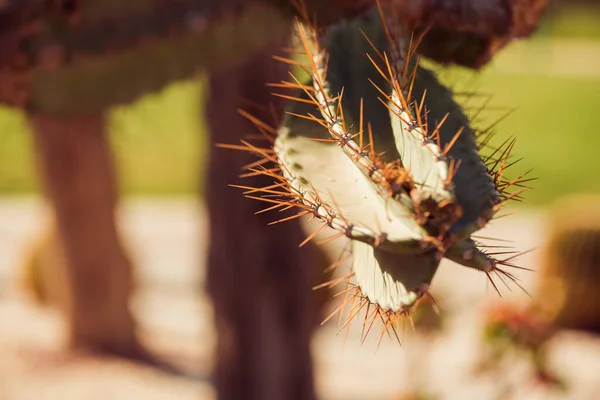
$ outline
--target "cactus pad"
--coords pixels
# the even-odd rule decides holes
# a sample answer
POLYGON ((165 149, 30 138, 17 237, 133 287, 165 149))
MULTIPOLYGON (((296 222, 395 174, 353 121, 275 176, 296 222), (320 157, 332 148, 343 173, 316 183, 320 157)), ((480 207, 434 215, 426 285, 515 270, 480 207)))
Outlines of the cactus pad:
MULTIPOLYGON (((346 326, 361 310, 367 309, 365 325, 381 318, 386 329, 394 326, 399 317, 410 315, 422 297, 426 295, 441 260, 445 257, 461 265, 484 272, 493 283, 493 273, 504 282, 508 279, 518 284, 515 276, 499 267, 513 265, 508 260, 497 260, 482 250, 470 236, 489 221, 502 203, 501 196, 506 187, 502 171, 490 169, 480 155, 475 134, 461 108, 433 73, 420 65, 413 41, 400 34, 401 29, 390 29, 380 7, 357 19, 340 23, 319 36, 313 28, 298 22, 297 32, 306 62, 283 60, 303 67, 311 75, 308 83, 293 77, 290 82, 275 83, 276 87, 292 90, 292 94, 278 94, 293 101, 282 125, 271 140, 273 146, 261 148, 247 142, 242 146, 227 146, 256 153, 264 158, 250 172, 275 178, 274 186, 266 188, 245 188, 249 197, 270 203, 269 209, 300 208, 300 213, 280 221, 311 214, 323 223, 307 240, 328 227, 338 232, 331 238, 345 237, 350 239, 353 257, 352 272, 347 278, 344 301, 336 312, 341 314, 351 304, 346 326), (273 163, 275 168, 266 168, 265 162, 273 163)), ((502 152, 495 165, 505 166, 511 147, 502 152)), ((256 125, 266 134, 262 124, 256 125)))

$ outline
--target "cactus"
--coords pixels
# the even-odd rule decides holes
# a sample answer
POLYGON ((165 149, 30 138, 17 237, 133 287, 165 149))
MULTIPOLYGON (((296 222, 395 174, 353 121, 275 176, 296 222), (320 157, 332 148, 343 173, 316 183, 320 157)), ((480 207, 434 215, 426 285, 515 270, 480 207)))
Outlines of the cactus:
POLYGON ((586 196, 578 195, 558 202, 550 213, 549 224, 549 233, 542 256, 539 286, 534 299, 551 314, 555 325, 560 328, 590 331, 596 333, 600 333, 600 295, 597 288, 598 274, 600 270, 600 211, 598 207, 600 197, 591 195, 586 196))
MULTIPOLYGON (((286 61, 307 68, 313 84, 306 84, 295 78, 274 86, 297 91, 292 95, 279 94, 295 101, 278 131, 253 120, 273 146, 265 149, 244 140, 241 146, 224 145, 261 155, 262 159, 250 167, 250 175, 268 175, 275 179, 274 185, 264 188, 242 187, 248 197, 269 203, 268 210, 298 207, 301 213, 275 221, 280 222, 307 215, 321 220, 324 224, 307 238, 306 242, 328 227, 338 232, 331 238, 346 237, 351 239, 353 256, 352 273, 344 278, 348 284, 342 304, 329 318, 351 306, 345 326, 362 310, 367 309, 364 324, 369 327, 378 318, 396 333, 396 321, 409 315, 428 292, 439 263, 444 256, 462 265, 485 272, 497 289, 492 277, 493 272, 505 283, 507 278, 519 285, 515 276, 502 269, 502 265, 512 267, 511 259, 497 260, 480 249, 470 235, 484 226, 507 199, 514 197, 506 190, 521 180, 506 181, 503 174, 514 142, 496 151, 492 169, 488 167, 479 154, 477 138, 466 117, 448 90, 439 83, 432 72, 419 65, 415 42, 407 40, 396 27, 390 28, 381 7, 358 19, 338 24, 319 38, 314 28, 298 22, 298 33, 306 63, 286 61)), ((331 281, 331 286, 344 280, 331 281)))

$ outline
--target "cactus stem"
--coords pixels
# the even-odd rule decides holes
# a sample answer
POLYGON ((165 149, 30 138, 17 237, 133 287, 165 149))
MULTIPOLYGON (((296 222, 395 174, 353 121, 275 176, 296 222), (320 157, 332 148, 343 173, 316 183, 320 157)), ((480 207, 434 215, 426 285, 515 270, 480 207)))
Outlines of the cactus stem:
MULTIPOLYGON (((407 320, 412 325, 411 314, 425 296, 432 299, 435 310, 437 305, 431 293, 429 284, 422 284, 414 292, 415 301, 406 304, 399 308, 383 307, 377 302, 373 302, 362 290, 360 286, 351 281, 356 276, 356 272, 350 272, 344 276, 330 280, 313 288, 315 290, 335 287, 343 284, 344 288, 337 292, 333 297, 337 298, 343 296, 340 304, 320 323, 323 325, 337 316, 338 335, 345 329, 347 337, 349 327, 352 321, 358 320, 362 323, 360 337, 362 344, 369 335, 375 322, 379 320, 383 326, 379 336, 378 345, 385 335, 401 343, 399 332, 404 332, 407 320), (363 317, 359 318, 360 313, 364 313, 363 317)), ((339 257, 327 270, 330 271, 337 268, 349 259, 347 247, 339 257)))
MULTIPOLYGON (((261 131, 257 138, 268 140, 267 149, 242 140, 241 145, 219 145, 226 148, 256 153, 260 160, 247 164, 245 176, 264 175, 275 181, 262 188, 238 185, 230 185, 243 190, 246 197, 267 203, 268 207, 258 212, 297 210, 295 214, 283 216, 269 225, 309 216, 322 222, 299 246, 303 246, 329 227, 338 232, 318 242, 324 244, 345 236, 351 240, 354 263, 349 274, 314 287, 329 288, 345 283, 345 288, 336 295, 343 302, 323 323, 338 315, 339 334, 364 311, 361 342, 365 340, 376 319, 383 323, 380 341, 385 334, 400 341, 398 332, 425 295, 429 295, 429 285, 443 256, 484 273, 498 294, 500 284, 510 289, 512 283, 526 292, 508 268, 515 268, 512 260, 520 254, 501 250, 481 251, 469 235, 486 225, 508 200, 520 200, 529 178, 526 173, 514 179, 506 179, 506 171, 519 161, 510 157, 516 142, 510 138, 496 148, 490 146, 491 129, 476 136, 462 110, 435 77, 415 61, 416 45, 421 39, 411 36, 407 49, 398 50, 404 43, 385 22, 383 28, 390 46, 379 43, 379 49, 367 38, 376 53, 372 58, 367 52, 359 68, 346 70, 346 63, 361 62, 353 58, 358 51, 336 36, 347 33, 355 25, 342 25, 339 32, 327 33, 322 49, 314 27, 295 21, 302 53, 307 59, 305 63, 282 57, 279 61, 304 68, 312 78, 312 85, 305 84, 292 74, 290 80, 271 84, 274 89, 292 90, 293 94, 272 93, 295 103, 278 130, 243 111, 239 111, 261 131), (352 76, 362 73, 366 81, 353 87, 352 76), (478 151, 483 147, 492 149, 483 160, 478 151), (373 106, 380 107, 383 113, 374 112, 373 106), (427 88, 433 96, 426 99, 427 88), (461 169, 462 160, 469 170, 461 169), (370 80, 368 69, 376 77, 370 80)), ((342 257, 326 269, 332 271, 344 263, 347 258, 342 257)), ((369 17, 357 22, 370 28, 369 17)), ((379 6, 382 21, 386 20, 379 6)))

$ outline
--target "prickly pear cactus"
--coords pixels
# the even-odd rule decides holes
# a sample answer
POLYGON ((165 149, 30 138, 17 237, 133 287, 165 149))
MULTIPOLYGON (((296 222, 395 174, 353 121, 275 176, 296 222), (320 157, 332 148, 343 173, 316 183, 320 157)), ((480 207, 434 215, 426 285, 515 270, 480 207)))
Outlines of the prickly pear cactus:
POLYGON ((279 221, 309 215, 322 221, 322 225, 308 240, 328 227, 338 232, 331 238, 344 237, 350 238, 353 257, 351 274, 344 278, 348 285, 343 302, 333 315, 350 309, 344 326, 365 309, 365 326, 371 326, 375 320, 382 320, 386 329, 396 330, 397 321, 411 313, 422 298, 429 293, 429 287, 441 260, 447 258, 467 267, 483 271, 494 284, 493 275, 516 282, 515 276, 499 267, 510 263, 495 259, 480 248, 470 236, 485 225, 509 196, 503 171, 510 148, 494 159, 495 171, 481 158, 476 136, 467 118, 446 88, 436 78, 434 73, 420 66, 415 43, 398 26, 390 25, 382 8, 377 8, 357 19, 340 23, 320 36, 308 25, 298 23, 298 37, 306 62, 297 62, 312 76, 308 83, 295 79, 274 86, 296 91, 287 97, 294 101, 270 148, 261 148, 247 142, 242 146, 228 146, 254 152, 264 158, 251 167, 251 173, 272 176, 275 184, 266 188, 245 188, 247 196, 270 203, 269 209, 300 208, 300 213, 279 221))

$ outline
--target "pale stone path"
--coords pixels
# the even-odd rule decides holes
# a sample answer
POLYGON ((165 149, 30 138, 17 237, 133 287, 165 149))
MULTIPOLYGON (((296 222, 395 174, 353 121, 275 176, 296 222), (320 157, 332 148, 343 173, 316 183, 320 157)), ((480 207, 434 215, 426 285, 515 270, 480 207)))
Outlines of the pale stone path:
MULTIPOLYGON (((124 362, 87 357, 83 355, 69 357, 60 352, 62 340, 62 322, 54 311, 36 305, 16 286, 18 269, 32 240, 45 227, 45 209, 37 199, 0 198, 0 400, 124 400, 137 399, 160 400, 215 399, 209 381, 214 336, 210 302, 200 290, 204 278, 203 257, 205 211, 193 200, 128 200, 120 213, 123 232, 130 250, 139 267, 138 276, 141 286, 133 305, 144 329, 145 337, 155 351, 176 361, 191 372, 192 377, 176 377, 124 362)), ((444 312, 451 316, 446 336, 422 341, 407 334, 403 348, 386 337, 377 349, 377 334, 360 347, 358 326, 353 326, 344 344, 343 333, 335 337, 335 323, 320 329, 314 340, 317 386, 324 400, 395 400, 411 384, 424 386, 448 399, 491 399, 490 390, 496 387, 494 379, 473 379, 468 368, 477 352, 477 307, 497 297, 486 284, 482 274, 446 262, 434 280, 434 287, 444 312), (418 367, 430 370, 430 379, 419 377, 418 367), (426 363, 425 350, 432 354, 431 363, 426 363)), ((573 394, 565 398, 581 400, 600 398, 600 345, 597 339, 568 335, 558 339, 553 356, 560 369, 576 377, 573 394)), ((518 249, 526 250, 543 242, 543 213, 520 210, 514 216, 498 220, 481 235, 512 239, 518 249)), ((536 252, 522 256, 519 264, 535 270, 538 264, 536 252)), ((519 398, 555 398, 539 392, 521 392, 519 398)), ((534 273, 520 274, 526 287, 534 289, 534 273)), ((516 291, 509 295, 522 300, 527 298, 516 291)))

